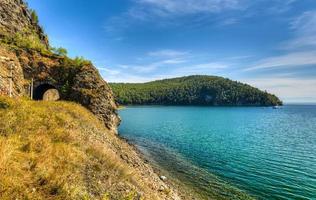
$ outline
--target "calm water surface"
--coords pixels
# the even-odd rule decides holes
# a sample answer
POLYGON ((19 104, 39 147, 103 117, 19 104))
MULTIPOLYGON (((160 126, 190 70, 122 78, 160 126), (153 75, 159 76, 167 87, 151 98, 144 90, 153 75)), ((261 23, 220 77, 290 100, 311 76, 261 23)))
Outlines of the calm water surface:
POLYGON ((202 194, 209 197, 224 199, 247 199, 246 193, 258 199, 316 199, 316 106, 285 106, 281 109, 264 108, 214 107, 167 107, 159 106, 129 107, 120 111, 122 123, 119 129, 120 134, 139 147, 144 154, 180 180, 194 186, 202 194))

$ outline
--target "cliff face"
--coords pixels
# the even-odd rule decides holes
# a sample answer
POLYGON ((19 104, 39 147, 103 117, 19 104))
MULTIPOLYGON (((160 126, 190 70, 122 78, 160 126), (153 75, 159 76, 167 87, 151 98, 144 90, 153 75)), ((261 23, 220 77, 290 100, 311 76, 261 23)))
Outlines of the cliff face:
POLYGON ((108 129, 115 131, 120 121, 116 111, 116 106, 111 89, 107 83, 102 78, 91 62, 80 59, 73 59, 55 54, 50 50, 48 40, 42 29, 38 24, 36 15, 30 11, 22 0, 0 0, 0 94, 5 95, 9 95, 11 71, 13 76, 12 95, 15 97, 28 96, 32 95, 35 100, 41 100, 48 89, 57 89, 61 100, 73 101, 81 104, 87 108, 99 118, 102 120, 108 129))
POLYGON ((0 35, 5 34, 5 33, 12 34, 17 32, 21 32, 27 30, 31 30, 35 32, 39 37, 42 42, 48 47, 49 45, 47 36, 44 33, 42 29, 37 23, 36 19, 32 18, 32 14, 31 13, 28 9, 26 4, 21 0, 0 0, 0 35))

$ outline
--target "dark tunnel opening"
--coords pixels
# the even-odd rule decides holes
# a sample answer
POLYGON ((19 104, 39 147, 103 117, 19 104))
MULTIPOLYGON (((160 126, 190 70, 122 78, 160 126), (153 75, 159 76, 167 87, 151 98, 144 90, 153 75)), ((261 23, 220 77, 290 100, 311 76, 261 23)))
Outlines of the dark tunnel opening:
POLYGON ((33 95, 33 99, 36 100, 56 101, 60 98, 58 90, 53 85, 45 83, 38 86, 34 89, 33 95))

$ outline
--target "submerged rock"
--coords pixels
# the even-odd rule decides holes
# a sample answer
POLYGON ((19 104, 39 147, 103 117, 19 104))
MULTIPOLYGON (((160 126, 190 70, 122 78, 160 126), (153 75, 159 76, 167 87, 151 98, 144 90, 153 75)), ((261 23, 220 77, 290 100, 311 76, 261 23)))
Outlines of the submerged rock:
POLYGON ((166 181, 167 179, 167 177, 165 176, 160 176, 160 178, 162 181, 166 181))

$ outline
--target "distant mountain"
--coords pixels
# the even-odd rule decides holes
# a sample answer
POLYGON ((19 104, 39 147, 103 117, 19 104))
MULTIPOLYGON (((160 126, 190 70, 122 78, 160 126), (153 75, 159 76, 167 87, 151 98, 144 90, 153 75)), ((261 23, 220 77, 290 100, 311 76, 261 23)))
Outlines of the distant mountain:
POLYGON ((116 99, 117 103, 124 105, 198 105, 221 106, 269 106, 282 105, 282 101, 274 95, 258 89, 246 84, 220 77, 214 76, 197 75, 193 76, 189 76, 155 81, 144 83, 110 83, 116 99))

